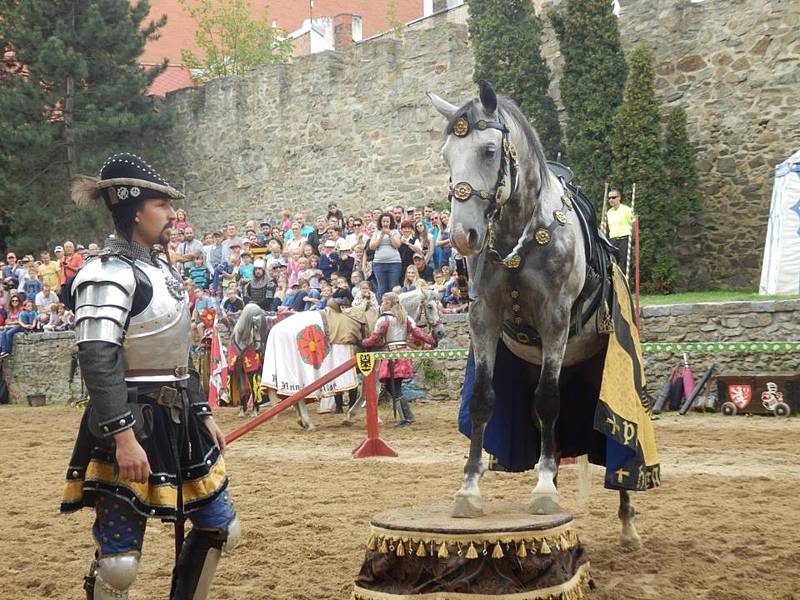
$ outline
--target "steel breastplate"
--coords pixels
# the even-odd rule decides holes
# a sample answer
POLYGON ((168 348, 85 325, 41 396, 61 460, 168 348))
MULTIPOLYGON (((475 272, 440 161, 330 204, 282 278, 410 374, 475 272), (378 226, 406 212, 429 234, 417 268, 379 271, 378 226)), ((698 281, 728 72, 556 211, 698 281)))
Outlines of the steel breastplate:
POLYGON ((123 345, 126 368, 126 381, 175 381, 187 378, 191 328, 188 299, 182 283, 165 262, 158 266, 137 260, 135 265, 149 280, 152 286, 152 300, 142 311, 130 318, 123 345))

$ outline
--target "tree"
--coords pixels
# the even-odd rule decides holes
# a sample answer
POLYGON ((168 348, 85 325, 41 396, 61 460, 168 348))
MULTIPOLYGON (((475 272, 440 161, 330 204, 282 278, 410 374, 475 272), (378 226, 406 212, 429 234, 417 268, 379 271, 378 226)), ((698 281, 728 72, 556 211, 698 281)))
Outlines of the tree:
POLYGON ((689 214, 702 208, 697 188, 698 180, 695 162, 695 152, 690 143, 687 131, 687 116, 685 111, 681 106, 676 106, 671 110, 666 128, 663 149, 663 162, 666 179, 666 184, 671 210, 680 219, 674 224, 679 227, 689 214))
POLYGON ((485 80, 490 82, 497 91, 513 99, 536 130, 549 158, 555 159, 562 150, 561 131, 555 103, 548 93, 550 73, 541 53, 542 22, 535 13, 531 0, 469 0, 469 29, 475 58, 474 81, 485 80))
POLYGON ((195 72, 194 79, 201 81, 207 81, 214 78, 242 74, 256 66, 286 62, 291 58, 292 44, 285 30, 272 27, 268 21, 266 5, 262 18, 252 18, 253 11, 249 0, 178 0, 184 9, 196 22, 195 42, 201 53, 200 57, 188 49, 181 49, 181 58, 184 64, 195 72))
POLYGON ((623 98, 626 70, 625 60, 620 41, 617 18, 614 14, 611 0, 567 0, 561 12, 550 11, 550 19, 554 27, 564 61, 564 69, 560 84, 561 97, 566 113, 566 148, 577 183, 600 208, 604 184, 611 171, 611 158, 608 147, 612 129, 612 119, 623 98))
POLYGON ((611 152, 613 156, 613 172, 611 183, 620 189, 624 197, 631 193, 632 183, 636 183, 636 209, 640 224, 640 274, 643 287, 648 291, 664 293, 671 290, 676 279, 677 263, 670 249, 674 239, 675 224, 680 217, 673 212, 666 189, 665 175, 662 160, 661 131, 659 105, 654 93, 654 71, 650 49, 641 43, 630 54, 628 75, 623 102, 613 120, 614 129, 611 139, 611 152))
POLYGON ((110 220, 101 208, 94 211, 78 211, 69 199, 70 178, 77 173, 95 172, 106 156, 117 151, 147 149, 148 159, 154 155, 148 144, 169 125, 168 114, 154 110, 154 100, 144 95, 150 83, 166 68, 166 63, 145 71, 137 62, 146 42, 167 22, 165 18, 143 25, 151 7, 143 0, 132 5, 126 0, 0 0, 0 46, 13 51, 18 68, 8 69, 0 79, 0 193, 0 219, 7 225, 10 239, 3 240, 19 252, 34 252, 67 235, 83 239, 96 238, 110 230, 110 220))

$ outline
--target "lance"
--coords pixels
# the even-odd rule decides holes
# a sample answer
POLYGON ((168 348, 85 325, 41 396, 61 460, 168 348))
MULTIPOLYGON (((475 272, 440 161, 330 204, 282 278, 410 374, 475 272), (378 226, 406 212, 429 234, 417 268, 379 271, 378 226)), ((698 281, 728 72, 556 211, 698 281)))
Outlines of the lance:
MULTIPOLYGON (((626 267, 625 271, 626 279, 629 278, 631 258, 632 241, 634 236, 631 234, 635 233, 631 230, 629 234, 628 241, 626 256, 626 267)), ((635 215, 635 201, 636 185, 635 181, 632 185, 631 208, 632 213, 634 217, 634 221, 638 220, 635 215)))
POLYGON ((352 357, 319 379, 255 417, 245 424, 226 435, 226 444, 229 444, 284 410, 296 404, 307 397, 327 383, 335 379, 355 366, 356 362, 356 358, 352 357))
POLYGON ((607 198, 609 185, 607 181, 605 183, 602 203, 601 226, 601 231, 604 235, 608 235, 607 220, 607 198))

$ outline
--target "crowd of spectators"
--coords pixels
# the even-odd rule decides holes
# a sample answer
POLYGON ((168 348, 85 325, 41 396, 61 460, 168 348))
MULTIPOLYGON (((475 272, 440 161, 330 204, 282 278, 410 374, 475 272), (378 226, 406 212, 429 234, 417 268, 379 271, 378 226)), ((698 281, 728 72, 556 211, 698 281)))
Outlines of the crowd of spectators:
POLYGON ((74 327, 74 315, 60 299, 59 293, 65 285, 78 271, 88 253, 97 250, 97 244, 92 244, 86 248, 68 241, 54 248, 54 260, 47 250, 41 252, 38 259, 31 255, 19 257, 13 252, 8 252, 4 262, 0 260, 1 279, 0 284, 0 358, 5 358, 11 351, 16 333, 36 331, 65 331, 74 327))
POLYGON ((435 211, 430 205, 423 208, 395 206, 385 210, 374 209, 359 215, 344 215, 335 203, 331 203, 326 214, 318 215, 310 225, 304 214, 284 211, 278 219, 248 220, 241 231, 237 224, 228 223, 222 229, 197 235, 185 212, 180 210, 165 252, 182 273, 193 307, 193 322, 201 335, 208 326, 206 315, 219 309, 223 323, 236 317, 246 303, 255 303, 268 312, 323 310, 332 299, 342 308, 367 303, 377 310, 385 291, 406 292, 422 287, 436 289, 442 302, 444 312, 462 312, 468 310, 468 301, 459 282, 458 256, 451 249, 448 225, 448 211, 435 211))
MULTIPOLYGON (((185 210, 179 209, 163 253, 182 275, 192 305, 192 318, 196 333, 202 336, 213 321, 209 315, 220 314, 220 319, 230 326, 245 304, 253 302, 268 312, 322 310, 334 299, 341 308, 366 303, 377 310, 386 291, 407 292, 422 287, 436 289, 446 313, 468 311, 468 300, 458 279, 458 257, 451 249, 447 211, 436 211, 432 206, 376 208, 359 215, 345 215, 333 201, 325 214, 317 215, 310 224, 303 213, 282 212, 278 219, 248 220, 243 227, 231 222, 220 229, 197 234, 185 210)), ((69 241, 54 248, 54 258, 44 250, 37 259, 29 254, 18 259, 14 252, 7 252, 0 287, 0 358, 11 351, 14 334, 26 331, 71 329, 75 317, 62 301, 66 286, 82 265, 86 256, 99 249, 97 244, 77 245, 69 241)))

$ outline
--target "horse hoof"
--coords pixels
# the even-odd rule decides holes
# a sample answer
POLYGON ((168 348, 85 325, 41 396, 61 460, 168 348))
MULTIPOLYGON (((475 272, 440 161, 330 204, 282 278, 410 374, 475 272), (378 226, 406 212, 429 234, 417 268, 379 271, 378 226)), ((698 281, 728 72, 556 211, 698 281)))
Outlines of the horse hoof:
POLYGON ((475 518, 483 516, 484 512, 482 506, 482 500, 480 496, 458 492, 455 497, 455 501, 451 515, 453 518, 475 518))
POLYGON ((641 548, 642 544, 640 536, 635 531, 631 534, 623 533, 620 539, 620 544, 624 549, 629 550, 637 550, 641 548))
POLYGON ((558 497, 549 495, 536 495, 531 498, 528 507, 530 512, 533 514, 547 515, 561 512, 561 508, 558 502, 558 497))

